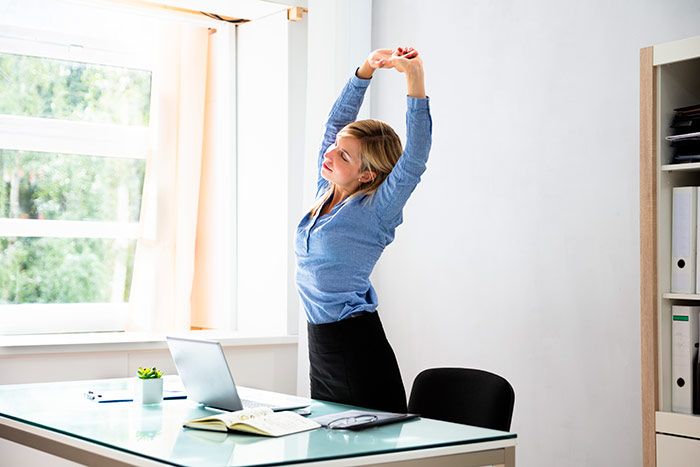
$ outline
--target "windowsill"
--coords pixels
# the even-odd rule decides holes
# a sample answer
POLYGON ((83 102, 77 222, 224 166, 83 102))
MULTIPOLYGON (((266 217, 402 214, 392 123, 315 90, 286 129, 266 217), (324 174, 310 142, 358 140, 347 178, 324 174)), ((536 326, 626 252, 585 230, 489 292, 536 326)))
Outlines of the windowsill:
MULTIPOLYGON (((95 352, 167 349, 166 334, 158 333, 132 332, 102 332, 94 333, 0 336, 0 357, 30 354, 87 352, 95 352)), ((218 340, 224 347, 281 345, 298 344, 298 335, 265 335, 226 331, 201 330, 184 333, 171 333, 178 336, 185 335, 196 338, 218 340)))

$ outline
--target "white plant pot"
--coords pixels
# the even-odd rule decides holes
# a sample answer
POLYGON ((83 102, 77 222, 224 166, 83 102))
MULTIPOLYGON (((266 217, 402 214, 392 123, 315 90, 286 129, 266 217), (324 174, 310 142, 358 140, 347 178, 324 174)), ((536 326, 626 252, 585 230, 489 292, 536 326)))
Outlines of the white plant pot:
POLYGON ((137 378, 136 385, 136 392, 135 401, 144 404, 150 404, 159 403, 162 401, 163 393, 163 378, 143 379, 137 378))

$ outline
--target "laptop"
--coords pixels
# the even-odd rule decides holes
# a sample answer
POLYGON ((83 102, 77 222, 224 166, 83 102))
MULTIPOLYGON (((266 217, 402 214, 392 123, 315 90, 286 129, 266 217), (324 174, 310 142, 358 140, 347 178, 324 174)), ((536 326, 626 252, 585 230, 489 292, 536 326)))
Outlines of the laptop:
POLYGON ((312 402, 308 399, 294 396, 280 395, 259 390, 244 388, 237 388, 230 370, 222 347, 219 342, 207 340, 167 336, 166 340, 179 375, 190 398, 206 406, 227 411, 234 411, 256 407, 268 407, 275 411, 292 410, 307 407, 312 402))

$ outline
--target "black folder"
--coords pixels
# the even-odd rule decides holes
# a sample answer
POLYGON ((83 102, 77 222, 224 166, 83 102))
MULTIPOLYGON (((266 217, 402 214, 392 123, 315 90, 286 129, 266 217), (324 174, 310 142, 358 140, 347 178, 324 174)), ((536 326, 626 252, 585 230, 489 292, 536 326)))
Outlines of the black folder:
POLYGON ((419 418, 419 414, 401 413, 396 413, 376 411, 358 410, 350 410, 346 411, 318 417, 312 419, 324 427, 332 429, 361 430, 367 428, 419 418))

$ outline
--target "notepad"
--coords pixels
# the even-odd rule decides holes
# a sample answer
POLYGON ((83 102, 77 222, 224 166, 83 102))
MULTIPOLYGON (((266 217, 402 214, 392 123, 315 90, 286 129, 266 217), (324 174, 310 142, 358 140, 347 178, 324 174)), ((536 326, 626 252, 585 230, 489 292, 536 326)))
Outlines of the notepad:
POLYGON ((213 431, 237 431, 272 437, 277 437, 320 428, 321 425, 298 414, 288 411, 274 412, 267 406, 231 412, 227 412, 211 416, 196 419, 186 422, 183 426, 189 428, 213 431))

